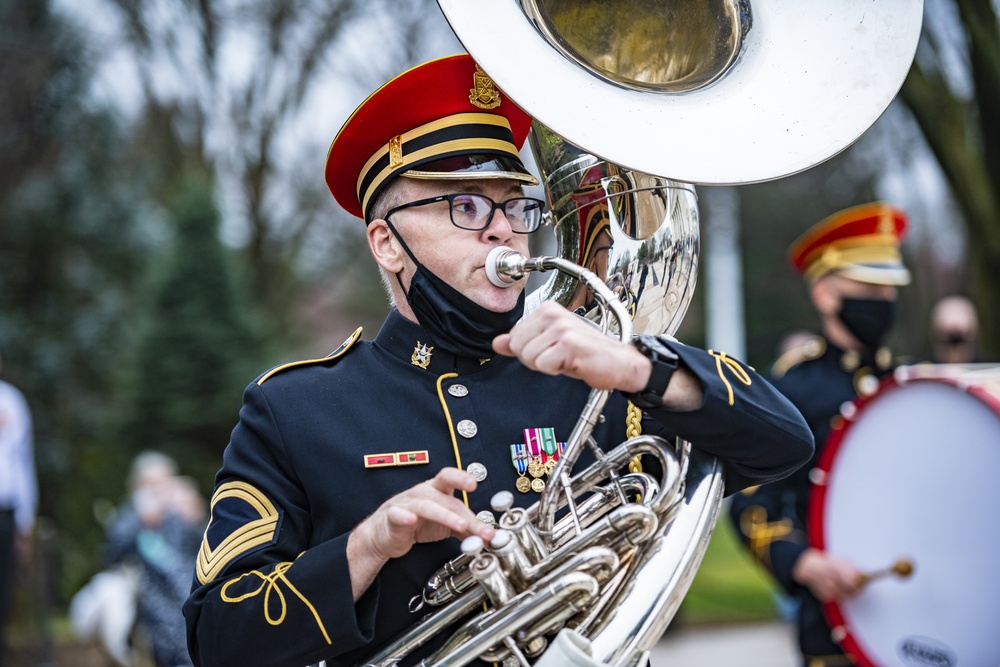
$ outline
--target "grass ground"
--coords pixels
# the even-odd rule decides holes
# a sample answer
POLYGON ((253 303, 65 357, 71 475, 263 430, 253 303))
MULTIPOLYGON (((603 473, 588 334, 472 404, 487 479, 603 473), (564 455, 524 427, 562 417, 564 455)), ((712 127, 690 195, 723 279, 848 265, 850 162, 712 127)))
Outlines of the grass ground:
POLYGON ((775 586, 767 572, 755 563, 739 542, 732 525, 723 514, 719 520, 701 565, 678 614, 678 621, 687 624, 738 623, 775 619, 778 615, 774 597, 775 586))

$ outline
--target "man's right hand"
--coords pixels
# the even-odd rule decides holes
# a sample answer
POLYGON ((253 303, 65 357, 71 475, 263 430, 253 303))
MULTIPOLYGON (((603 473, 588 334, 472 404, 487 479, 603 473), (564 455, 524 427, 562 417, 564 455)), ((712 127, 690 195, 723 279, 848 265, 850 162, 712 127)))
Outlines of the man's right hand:
POLYGON ((835 601, 851 597, 857 594, 863 586, 864 579, 861 572, 848 562, 832 556, 818 549, 809 548, 800 555, 793 568, 792 574, 795 581, 809 588, 815 597, 822 602, 835 601))
POLYGON ((441 470, 432 478, 390 498, 353 530, 348 540, 347 552, 355 601, 369 587, 380 569, 389 559, 403 556, 417 543, 435 542, 451 537, 462 539, 471 535, 477 535, 487 542, 493 537, 494 527, 484 523, 459 499, 454 495, 456 491, 474 491, 478 483, 468 472, 449 467, 441 470))

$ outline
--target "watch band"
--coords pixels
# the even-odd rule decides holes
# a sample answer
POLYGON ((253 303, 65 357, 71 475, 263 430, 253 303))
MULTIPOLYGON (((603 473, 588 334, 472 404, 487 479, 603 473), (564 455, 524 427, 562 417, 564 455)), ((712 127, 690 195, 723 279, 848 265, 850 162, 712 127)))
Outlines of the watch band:
POLYGON ((654 336, 644 335, 636 335, 631 341, 634 346, 652 362, 652 371, 646 386, 642 391, 631 393, 625 393, 626 398, 641 409, 648 410, 662 406, 663 396, 666 391, 672 376, 679 366, 679 356, 654 336))

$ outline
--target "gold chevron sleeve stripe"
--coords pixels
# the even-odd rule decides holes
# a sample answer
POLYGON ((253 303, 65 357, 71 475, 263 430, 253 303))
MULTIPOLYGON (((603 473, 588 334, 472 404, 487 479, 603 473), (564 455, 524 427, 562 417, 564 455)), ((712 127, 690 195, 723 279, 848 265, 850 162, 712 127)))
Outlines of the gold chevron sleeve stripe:
POLYGON ((270 542, 274 537, 279 517, 277 510, 267 497, 253 486, 244 482, 229 482, 222 485, 216 490, 211 503, 213 511, 218 502, 226 498, 235 498, 247 503, 261 518, 245 524, 232 533, 213 550, 208 543, 208 529, 206 529, 196 563, 196 571, 199 582, 205 584, 212 580, 230 563, 244 553, 260 545, 270 542))
POLYGON ((203 541, 197 561, 198 576, 202 584, 214 579, 233 559, 255 547, 269 542, 273 539, 277 518, 255 521, 245 526, 225 540, 214 551, 208 548, 207 542, 203 541))

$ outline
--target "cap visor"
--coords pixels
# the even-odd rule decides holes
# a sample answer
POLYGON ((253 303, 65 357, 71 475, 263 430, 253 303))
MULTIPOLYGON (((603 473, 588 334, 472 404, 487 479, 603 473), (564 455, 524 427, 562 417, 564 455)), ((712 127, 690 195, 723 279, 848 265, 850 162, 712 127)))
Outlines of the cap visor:
POLYGON ((840 275, 858 281, 872 284, 902 286, 908 285, 911 281, 910 272, 905 267, 898 265, 891 266, 879 265, 864 265, 856 264, 843 267, 837 270, 840 275))
POLYGON ((478 179, 513 179, 534 187, 539 184, 538 179, 529 172, 520 161, 508 156, 495 155, 483 160, 483 156, 471 156, 451 157, 419 165, 419 169, 411 169, 404 172, 400 176, 417 179, 451 180, 478 179))

